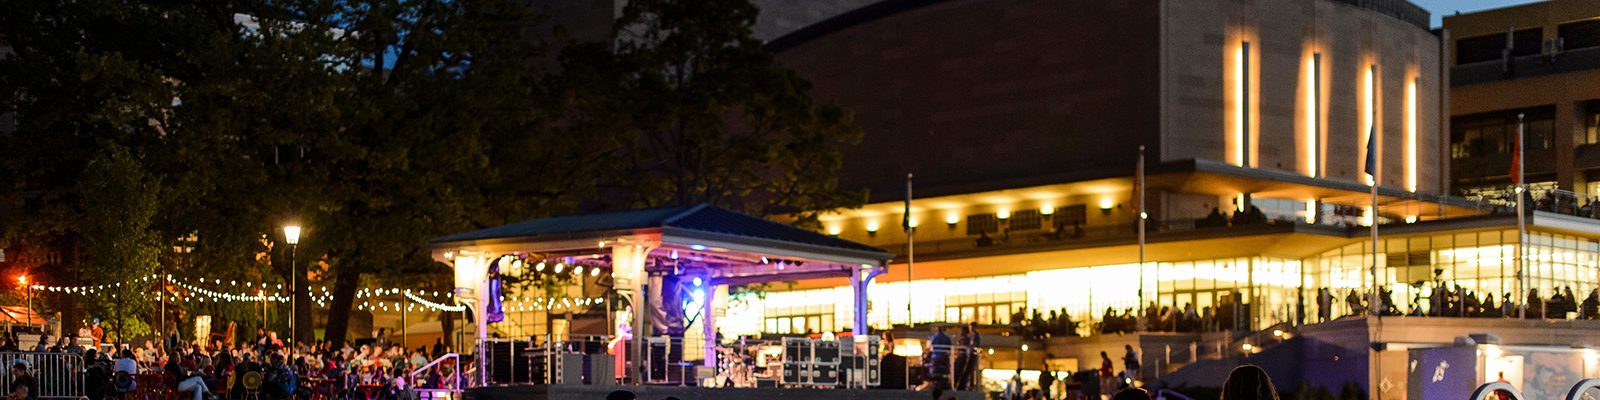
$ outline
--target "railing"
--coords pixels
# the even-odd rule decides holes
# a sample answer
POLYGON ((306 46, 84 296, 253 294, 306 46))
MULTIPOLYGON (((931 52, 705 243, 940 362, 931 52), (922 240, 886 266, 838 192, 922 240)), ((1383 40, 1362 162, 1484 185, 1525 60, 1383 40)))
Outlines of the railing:
POLYGON ((452 361, 448 374, 441 374, 440 380, 421 387, 414 386, 414 391, 418 394, 418 398, 422 400, 439 399, 453 399, 455 394, 464 392, 459 355, 456 353, 448 353, 421 367, 417 368, 408 374, 408 383, 414 385, 417 380, 417 375, 426 372, 435 371, 439 368, 447 366, 440 364, 447 360, 452 361))
POLYGON ((1196 400, 1192 398, 1170 389, 1159 389, 1154 397, 1155 400, 1165 400, 1169 398, 1174 398, 1180 400, 1196 400))
POLYGON ((608 353, 611 343, 611 337, 607 335, 534 335, 525 340, 505 339, 486 339, 483 343, 484 355, 481 385, 485 386, 529 383, 538 384, 560 383, 615 384, 615 358, 608 353))
MULTIPOLYGON (((36 382, 37 398, 46 399, 79 399, 85 396, 84 369, 85 365, 81 356, 67 353, 29 352, 0 352, 0 363, 9 375, 10 366, 18 360, 26 361, 31 375, 35 377, 36 382)), ((5 393, 11 393, 14 379, 6 379, 3 385, 5 393)))
MULTIPOLYGON (((940 381, 947 388, 954 388, 968 390, 979 385, 981 381, 981 374, 978 367, 980 354, 973 347, 958 345, 929 345, 924 351, 922 359, 922 366, 927 369, 929 376, 940 381)), ((1019 366, 1021 361, 1019 357, 1019 366)))
POLYGON ((1456 65, 1451 67, 1450 85, 1461 86, 1502 80, 1521 77, 1528 77, 1589 69, 1600 67, 1600 46, 1587 48, 1570 49, 1559 52, 1529 55, 1516 57, 1511 60, 1509 72, 1505 60, 1499 59, 1456 65))

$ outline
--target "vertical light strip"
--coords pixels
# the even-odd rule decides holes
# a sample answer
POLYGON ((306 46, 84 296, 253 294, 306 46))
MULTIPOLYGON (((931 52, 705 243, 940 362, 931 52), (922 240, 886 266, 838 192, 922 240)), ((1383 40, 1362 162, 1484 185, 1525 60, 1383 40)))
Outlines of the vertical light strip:
POLYGON ((1240 120, 1239 124, 1240 138, 1240 152, 1241 166, 1247 168, 1252 167, 1250 137, 1250 89, 1251 85, 1250 78, 1250 41, 1242 41, 1239 56, 1240 74, 1239 79, 1241 83, 1239 96, 1240 100, 1240 120))
MULTIPOLYGON (((1376 64, 1369 67, 1365 74, 1364 102, 1365 108, 1363 115, 1363 128, 1358 136, 1362 140, 1360 148, 1365 149, 1367 144, 1365 141, 1369 138, 1373 140, 1377 140, 1377 135, 1369 134, 1375 129, 1376 119, 1376 106, 1375 102, 1376 94, 1376 85, 1375 76, 1376 64)), ((1367 174, 1363 171, 1368 185, 1372 185, 1376 184, 1376 176, 1372 174, 1367 174)), ((1374 172, 1381 171, 1382 167, 1380 162, 1374 172)), ((1381 152, 1381 148, 1379 148, 1377 152, 1381 152)))
POLYGON ((1305 217, 1304 219, 1306 223, 1314 223, 1317 215, 1317 203, 1315 198, 1307 198, 1305 201, 1305 217))
POLYGON ((1416 78, 1413 78, 1408 84, 1406 92, 1406 151, 1407 187, 1412 192, 1416 192, 1418 188, 1417 171, 1417 100, 1416 96, 1417 90, 1416 78))
POLYGON ((1306 141, 1307 145, 1306 154, 1306 169, 1310 177, 1321 177, 1320 162, 1320 125, 1319 120, 1320 108, 1320 53, 1313 53, 1308 66, 1309 88, 1306 101, 1307 113, 1306 141))

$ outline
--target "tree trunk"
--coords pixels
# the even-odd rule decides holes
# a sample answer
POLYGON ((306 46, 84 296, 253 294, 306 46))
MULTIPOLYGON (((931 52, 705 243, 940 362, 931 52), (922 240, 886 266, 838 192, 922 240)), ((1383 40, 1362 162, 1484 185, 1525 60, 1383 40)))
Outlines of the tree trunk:
POLYGON ((328 311, 328 319, 325 331, 325 339, 331 342, 330 348, 335 349, 342 348, 348 333, 349 322, 354 299, 360 284, 360 276, 358 265, 342 265, 335 278, 333 298, 328 311))
POLYGON ((459 351, 454 341, 454 324, 456 312, 446 311, 440 311, 440 319, 442 339, 446 345, 450 347, 451 351, 459 351))

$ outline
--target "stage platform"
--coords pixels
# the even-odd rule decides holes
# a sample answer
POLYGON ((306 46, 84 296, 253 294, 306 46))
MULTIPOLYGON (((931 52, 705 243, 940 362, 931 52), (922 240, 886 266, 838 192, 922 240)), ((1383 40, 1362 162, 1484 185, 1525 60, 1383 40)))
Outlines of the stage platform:
MULTIPOLYGON (((504 386, 469 389, 465 397, 470 400, 603 400, 611 391, 624 390, 633 392, 639 400, 659 400, 670 396, 685 400, 700 399, 741 400, 852 400, 882 399, 887 400, 927 400, 933 397, 931 392, 887 389, 825 389, 803 388, 713 388, 666 386, 564 385, 526 385, 504 386)), ((984 398, 983 393, 946 391, 940 399, 979 400, 984 398)))

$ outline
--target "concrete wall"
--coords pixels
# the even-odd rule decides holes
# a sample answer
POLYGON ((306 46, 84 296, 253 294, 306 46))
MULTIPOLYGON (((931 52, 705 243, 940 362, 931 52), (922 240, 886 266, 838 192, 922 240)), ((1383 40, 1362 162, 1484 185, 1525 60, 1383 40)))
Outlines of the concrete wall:
POLYGON ((1224 2, 1163 1, 1162 5, 1162 159, 1199 158, 1239 163, 1237 131, 1240 118, 1238 56, 1241 42, 1250 41, 1250 131, 1254 140, 1252 166, 1311 175, 1317 167, 1329 178, 1363 182, 1366 130, 1365 77, 1369 65, 1377 64, 1382 185, 1407 188, 1406 86, 1414 79, 1417 85, 1416 158, 1418 191, 1438 192, 1442 186, 1437 166, 1444 160, 1440 112, 1439 39, 1428 31, 1390 16, 1334 1, 1245 0, 1224 2), (1314 53, 1321 53, 1321 109, 1313 122, 1311 64, 1314 53), (1320 139, 1310 135, 1311 123, 1318 123, 1320 139))
POLYGON ((761 11, 752 35, 759 40, 771 40, 821 21, 879 1, 881 0, 751 0, 761 11))
POLYGON ((925 5, 919 4, 779 49, 779 60, 816 84, 812 94, 819 101, 835 101, 853 110, 867 137, 859 145, 847 147, 841 187, 868 188, 881 193, 903 193, 905 173, 916 173, 919 190, 945 186, 978 185, 1079 171, 1112 168, 1131 170, 1139 143, 1157 147, 1158 77, 1156 4, 1147 2, 1064 2, 1044 0, 959 0, 925 5))

